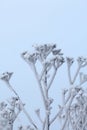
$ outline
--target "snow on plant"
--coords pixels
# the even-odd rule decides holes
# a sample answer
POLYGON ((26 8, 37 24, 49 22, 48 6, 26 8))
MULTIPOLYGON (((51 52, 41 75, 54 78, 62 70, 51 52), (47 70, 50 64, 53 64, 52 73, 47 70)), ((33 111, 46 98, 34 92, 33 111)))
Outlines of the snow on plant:
POLYGON ((35 75, 38 85, 42 97, 43 105, 44 103, 45 118, 41 117, 41 111, 39 107, 35 112, 41 124, 42 128, 43 129, 40 129, 40 128, 31 117, 25 108, 25 106, 17 92, 14 89, 10 83, 10 80, 13 73, 11 72, 6 72, 1 75, 1 80, 3 80, 11 91, 15 94, 15 98, 13 96, 10 102, 9 100, 7 105, 4 101, 0 105, 0 129, 5 130, 13 130, 13 128, 14 122, 22 110, 30 122, 27 126, 20 126, 19 125, 18 130, 50 130, 51 129, 51 125, 57 120, 55 119, 59 119, 62 123, 60 130, 87 130, 87 91, 82 86, 87 80, 87 75, 81 72, 81 69, 87 65, 87 59, 83 57, 78 57, 77 61, 78 67, 76 72, 74 76, 70 75, 72 74, 71 69, 74 63, 74 58, 67 57, 65 61, 65 58, 64 60, 63 53, 61 53, 61 49, 57 49, 56 44, 46 44, 42 45, 38 45, 34 46, 35 49, 33 54, 26 51, 21 54, 22 57, 31 68, 33 72, 35 75), (63 100, 62 98, 63 105, 59 105, 59 108, 57 114, 52 117, 51 117, 54 99, 53 98, 49 96, 49 91, 52 85, 52 84, 57 72, 64 62, 68 63, 67 64, 67 68, 69 81, 70 87, 63 90, 62 94, 63 100), (40 72, 38 72, 38 61, 42 68, 40 72), (76 86, 76 81, 78 76, 79 76, 80 81, 76 86))
POLYGON ((6 102, 1 102, 0 105, 0 130, 12 130, 13 128, 13 124, 16 119, 21 111, 22 110, 20 105, 19 100, 17 97, 13 97, 9 100, 8 100, 7 104, 6 102))

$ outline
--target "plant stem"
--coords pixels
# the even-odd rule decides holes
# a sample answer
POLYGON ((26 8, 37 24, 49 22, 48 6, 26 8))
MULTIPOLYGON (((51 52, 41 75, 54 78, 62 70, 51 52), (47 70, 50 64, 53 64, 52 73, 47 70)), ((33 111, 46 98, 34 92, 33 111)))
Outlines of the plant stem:
POLYGON ((64 130, 65 127, 68 119, 69 113, 69 109, 73 100, 74 96, 72 96, 69 102, 68 109, 67 107, 66 114, 66 118, 61 130, 64 130))
POLYGON ((68 71, 69 83, 72 84, 71 76, 70 67, 67 63, 68 69, 68 71))
POLYGON ((35 76, 37 80, 38 84, 42 97, 44 104, 45 109, 46 107, 45 96, 43 91, 41 83, 38 77, 38 75, 34 64, 33 67, 33 68, 35 76))
POLYGON ((74 83, 77 77, 80 70, 80 66, 79 65, 75 75, 73 79, 72 84, 74 83))
POLYGON ((54 79, 57 72, 57 69, 55 69, 55 70, 52 77, 48 86, 48 90, 49 90, 54 79))
MULTIPOLYGON (((48 105, 46 101, 47 98, 48 100, 48 93, 47 89, 45 89, 45 94, 42 88, 42 86, 40 80, 38 79, 38 75, 34 64, 33 67, 36 79, 37 79, 39 87, 43 100, 45 108, 46 114, 46 120, 45 124, 46 130, 49 130, 49 116, 47 112, 48 112, 48 105)), ((46 77, 47 78, 45 74, 45 87, 46 87, 47 81, 47 80, 46 77)), ((46 71, 46 73, 47 73, 47 72, 46 71)))
POLYGON ((36 130, 38 130, 38 129, 34 122, 24 107, 22 102, 18 94, 17 93, 10 84, 10 83, 6 81, 7 86, 8 86, 13 93, 17 96, 19 100, 23 111, 26 116, 31 124, 33 125, 36 130))
MULTIPOLYGON (((47 101, 46 106, 46 112, 47 110, 46 117, 46 130, 49 130, 49 105, 47 101)), ((47 89, 47 71, 46 69, 44 77, 45 79, 45 84, 47 89)), ((46 89, 45 94, 46 92, 46 99, 49 100, 48 94, 48 90, 46 89)))

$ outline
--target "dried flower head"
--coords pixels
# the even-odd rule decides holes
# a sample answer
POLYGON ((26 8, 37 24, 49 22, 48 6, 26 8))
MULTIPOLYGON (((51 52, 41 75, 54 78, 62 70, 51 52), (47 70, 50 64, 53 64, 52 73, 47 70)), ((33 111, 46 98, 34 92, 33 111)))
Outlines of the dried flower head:
POLYGON ((86 117, 87 113, 87 95, 78 95, 80 96, 76 97, 76 102, 75 103, 71 105, 70 110, 71 121, 74 122, 76 128, 84 128, 84 130, 87 128, 87 122, 86 124, 87 119, 87 115, 86 117))
POLYGON ((16 106, 16 103, 20 101, 19 100, 17 97, 12 97, 11 99, 7 100, 10 105, 12 106, 16 106))
POLYGON ((80 67, 83 67, 87 65, 87 58, 82 57, 78 57, 77 61, 80 67))
POLYGON ((81 71, 79 75, 80 75, 80 83, 82 84, 86 82, 87 80, 87 74, 83 74, 81 71))
POLYGON ((74 63, 74 59, 69 57, 66 58, 67 62, 67 63, 69 67, 74 63))
POLYGON ((41 58, 44 59, 51 53, 54 48, 56 48, 56 44, 43 44, 45 45, 40 45, 34 46, 36 51, 40 54, 41 58))
POLYGON ((14 72, 6 72, 2 74, 0 78, 1 79, 5 81, 9 81, 13 73, 14 72))
POLYGON ((50 49, 52 51, 55 47, 56 49, 56 44, 44 44, 42 45, 38 45, 34 46, 37 51, 40 52, 49 52, 50 49))
POLYGON ((65 62, 63 57, 59 56, 55 56, 52 60, 51 58, 51 63, 52 61, 54 65, 57 69, 59 67, 65 62))
POLYGON ((26 51, 27 52, 24 52, 21 54, 24 60, 28 62, 29 63, 34 63, 35 64, 38 58, 38 53, 36 52, 31 54, 26 51))
POLYGON ((63 53, 61 53, 61 49, 55 49, 53 50, 52 51, 53 55, 63 55, 63 53))
POLYGON ((35 111, 38 116, 40 115, 40 109, 36 109, 35 111))
POLYGON ((4 102, 1 102, 0 105, 0 111, 5 110, 3 109, 7 107, 7 104, 4 102))

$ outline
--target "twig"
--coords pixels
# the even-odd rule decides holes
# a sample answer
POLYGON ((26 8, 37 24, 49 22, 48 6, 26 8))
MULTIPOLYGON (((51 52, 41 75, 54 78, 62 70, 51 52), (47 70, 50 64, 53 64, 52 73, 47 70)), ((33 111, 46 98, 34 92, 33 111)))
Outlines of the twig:
POLYGON ((71 74, 70 69, 70 67, 67 63, 68 69, 68 73, 69 83, 72 84, 71 74))
POLYGON ((50 125, 55 121, 62 111, 63 110, 63 106, 58 113, 53 117, 54 118, 50 120, 52 121, 49 122, 49 126, 50 125))
POLYGON ((36 70, 34 63, 32 66, 33 66, 33 70, 38 83, 39 88, 42 96, 45 108, 46 108, 45 96, 43 91, 41 83, 38 77, 38 74, 36 70))
POLYGON ((43 69, 40 76, 39 80, 40 82, 44 74, 45 70, 44 67, 43 69))
POLYGON ((56 74, 57 72, 57 68, 56 70, 55 68, 54 73, 52 77, 48 86, 48 91, 50 89, 51 85, 52 84, 56 74))
POLYGON ((66 124, 68 119, 68 117, 69 113, 68 115, 69 109, 73 100, 74 96, 72 96, 69 103, 66 113, 66 118, 61 130, 64 130, 66 124))
POLYGON ((40 109, 38 109, 35 111, 38 118, 43 125, 44 122, 41 117, 40 113, 40 109))
POLYGON ((12 92, 17 96, 19 100, 23 111, 30 122, 34 127, 36 130, 38 130, 37 126, 36 125, 28 113, 24 107, 22 102, 18 94, 17 93, 10 84, 10 83, 6 81, 7 82, 5 82, 12 92))
POLYGON ((73 79, 72 84, 74 83, 79 73, 81 67, 79 65, 75 75, 73 79))

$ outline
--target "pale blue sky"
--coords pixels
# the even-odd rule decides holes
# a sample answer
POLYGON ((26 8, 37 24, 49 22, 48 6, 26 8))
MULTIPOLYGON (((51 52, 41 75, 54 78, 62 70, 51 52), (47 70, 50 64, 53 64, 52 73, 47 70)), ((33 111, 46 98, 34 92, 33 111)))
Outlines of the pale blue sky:
MULTIPOLYGON (((21 52, 27 50, 32 50, 32 44, 36 44, 36 43, 40 44, 47 43, 56 43, 58 47, 62 49, 64 53, 65 56, 69 56, 68 55, 76 57, 80 55, 87 56, 87 4, 87 0, 0 0, 0 73, 1 73, 5 71, 14 71, 14 74, 12 79, 11 82, 22 98, 24 102, 26 102, 26 106, 32 114, 34 114, 32 109, 42 105, 38 103, 42 100, 39 98, 40 94, 39 94, 38 89, 37 84, 35 85, 31 82, 35 81, 34 76, 31 70, 21 58, 20 55, 21 52), (35 100, 37 97, 38 101, 36 102, 35 100), (36 96, 34 93, 38 93, 36 96)), ((1 90, 0 88, 1 94, 0 99, 6 98, 10 96, 10 91, 5 87, 4 83, 0 82, 1 90)), ((64 71, 63 70, 66 66, 65 66, 61 69, 59 82, 63 79, 65 82, 65 77, 67 77, 67 73, 64 78, 62 75, 64 71)), ((54 87, 56 88, 52 91, 53 96, 56 95, 57 98, 57 91, 60 96, 60 91, 59 87, 54 87)), ((58 75, 54 82, 56 86, 61 86, 57 82, 58 75)), ((56 124, 53 128, 57 130, 56 124)), ((57 110, 56 106, 55 108, 55 112, 57 110)), ((56 104, 58 103, 57 101, 56 104)))

